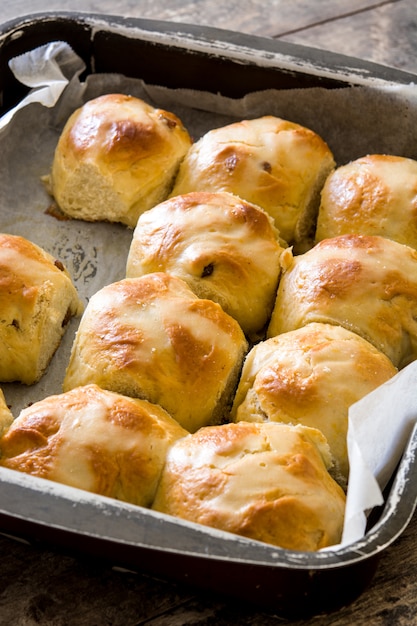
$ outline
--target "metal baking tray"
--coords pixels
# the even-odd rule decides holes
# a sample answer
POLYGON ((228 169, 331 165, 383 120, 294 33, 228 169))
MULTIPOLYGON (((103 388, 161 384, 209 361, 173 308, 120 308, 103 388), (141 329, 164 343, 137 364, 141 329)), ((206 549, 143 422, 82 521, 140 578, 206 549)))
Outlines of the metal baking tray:
MULTIPOLYGON (((131 505, 5 469, 0 470, 0 533, 38 541, 106 559, 109 563, 254 603, 286 616, 305 617, 325 611, 333 611, 349 603, 365 590, 376 570, 381 552, 396 540, 410 521, 417 503, 417 431, 416 427, 386 491, 385 505, 371 515, 365 538, 347 546, 314 553, 291 552, 183 521, 131 505)), ((390 68, 315 49, 218 29, 113 16, 79 15, 65 12, 30 15, 0 26, 0 114, 8 111, 26 95, 28 89, 15 79, 7 64, 11 58, 48 42, 58 40, 66 41, 86 63, 86 73, 114 72, 170 88, 197 89, 234 99, 265 89, 291 90, 318 87, 328 90, 348 89, 357 84, 373 89, 383 85, 408 87, 416 82, 416 76, 390 68)), ((403 155, 417 158, 417 152, 403 155)))

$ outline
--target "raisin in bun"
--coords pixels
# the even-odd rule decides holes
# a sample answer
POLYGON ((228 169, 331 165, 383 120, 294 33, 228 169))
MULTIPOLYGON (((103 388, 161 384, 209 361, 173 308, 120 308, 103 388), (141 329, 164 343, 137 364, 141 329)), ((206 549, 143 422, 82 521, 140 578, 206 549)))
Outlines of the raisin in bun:
POLYGON ((348 410, 351 405, 396 374, 397 370, 386 356, 360 336, 342 327, 328 324, 312 323, 300 328, 274 337, 255 345, 246 357, 233 407, 232 416, 235 421, 264 422, 282 422, 300 424, 319 429, 326 437, 336 464, 335 476, 344 487, 347 483, 349 468, 347 449, 348 410))
POLYGON ((260 208, 228 193, 192 192, 188 194, 173 197, 151 209, 140 217, 133 236, 127 263, 126 277, 134 277, 157 271, 168 272, 184 280, 198 297, 210 299, 220 304, 226 312, 237 320, 248 337, 255 337, 265 326, 271 313, 275 298, 280 272, 280 256, 283 249, 278 241, 278 234, 269 215, 260 208))
POLYGON ((340 325, 360 335, 389 357, 395 366, 400 368, 417 357, 417 251, 407 246, 379 236, 365 236, 350 234, 323 240, 306 253, 290 259, 287 253, 287 267, 281 277, 275 304, 267 334, 270 337, 304 326, 312 321, 340 325))
POLYGON ((64 390, 91 383, 128 396, 143 398, 160 405, 186 429, 192 431, 206 424, 222 420, 230 407, 248 342, 237 322, 223 311, 219 305, 209 300, 199 299, 181 279, 164 273, 153 273, 137 278, 125 279, 104 287, 90 298, 75 338, 64 382, 64 390))
POLYGON ((242 121, 209 131, 191 147, 182 163, 171 196, 196 191, 228 191, 263 208, 272 216, 282 238, 290 245, 306 246, 314 236, 315 222, 320 199, 320 190, 327 176, 335 165, 333 155, 327 144, 313 131, 297 124, 272 116, 266 116, 242 121))
POLYGON ((41 378, 60 343, 71 317, 81 314, 83 306, 70 276, 64 265, 40 247, 21 236, 5 234, 0 235, 0 382, 21 382, 29 385, 35 383, 41 378))
POLYGON ((164 410, 143 400, 129 398, 89 385, 43 399, 23 410, 0 440, 0 465, 6 467, 106 496, 148 507, 152 504, 154 496, 168 449, 173 442, 187 434, 164 410))
POLYGON ((367 235, 377 235, 389 238, 417 249, 417 161, 408 158, 386 155, 374 154, 365 156, 340 167, 330 174, 323 188, 316 232, 316 241, 348 233, 355 233, 367 235))
POLYGON ((292 550, 314 551, 340 542, 344 516, 345 496, 341 487, 333 479, 327 471, 331 461, 326 440, 319 431, 305 427, 274 423, 254 423, 241 422, 203 428, 173 444, 169 451, 153 506, 155 510, 198 523, 292 550))
POLYGON ((121 94, 108 94, 89 101, 75 111, 68 120, 61 134, 55 151, 50 178, 46 182, 60 209, 70 217, 90 221, 100 220, 123 223, 130 227, 134 227, 140 214, 165 198, 170 190, 180 162, 191 145, 190 136, 178 117, 170 112, 155 108, 138 98, 121 94))

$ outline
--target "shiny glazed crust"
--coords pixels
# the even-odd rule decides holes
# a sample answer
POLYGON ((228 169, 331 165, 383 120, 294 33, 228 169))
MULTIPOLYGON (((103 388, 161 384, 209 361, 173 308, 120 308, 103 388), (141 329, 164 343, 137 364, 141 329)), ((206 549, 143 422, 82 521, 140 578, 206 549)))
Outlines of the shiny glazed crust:
POLYGON ((83 307, 71 278, 62 263, 28 240, 16 235, 0 234, 0 382, 17 382, 33 384, 41 378, 60 342, 71 317, 81 314, 83 307))
POLYGON ((179 164, 192 143, 188 133, 177 116, 170 112, 154 108, 140 99, 121 94, 107 94, 87 102, 70 116, 61 134, 55 152, 50 179, 48 185, 60 209, 71 217, 91 221, 103 220, 123 223, 130 227, 134 227, 140 214, 165 198, 171 189, 179 164))
POLYGON ((288 549, 313 551, 339 542, 342 530, 345 502, 344 492, 328 473, 329 454, 325 440, 319 431, 303 427, 274 423, 265 424, 241 422, 203 428, 196 433, 178 441, 170 448, 155 499, 153 508, 159 511, 288 549))
POLYGON ((314 234, 315 223, 320 199, 319 194, 326 178, 335 165, 332 153, 326 143, 313 131, 297 124, 270 115, 254 119, 241 121, 209 131, 191 147, 182 163, 171 196, 178 195, 194 191, 227 191, 261 207, 271 215, 283 239, 289 244, 306 245, 314 234))
POLYGON ((287 268, 282 275, 267 335, 271 337, 306 325, 311 322, 320 322, 340 325, 360 335, 389 357, 395 366, 400 368, 417 356, 417 252, 411 248, 388 239, 376 236, 343 235, 317 243, 310 251, 287 260, 287 268))
POLYGON ((319 429, 327 439, 336 464, 336 474, 341 473, 340 482, 346 486, 349 468, 347 450, 348 409, 351 405, 396 374, 397 370, 388 358, 367 341, 343 327, 326 324, 312 323, 302 328, 271 338, 254 346, 246 358, 233 407, 232 416, 235 421, 264 422, 272 421, 299 424, 319 429))
POLYGON ((197 296, 215 301, 230 315, 238 321, 247 336, 254 337, 263 329, 269 319, 275 298, 280 272, 280 256, 283 249, 278 240, 278 234, 269 215, 258 207, 228 193, 195 192, 171 198, 151 209, 140 217, 134 233, 127 263, 126 277, 141 276, 148 273, 162 271, 177 276, 185 281, 197 296))
POLYGON ((223 419, 231 404, 242 362, 247 349, 247 341, 237 322, 223 311, 219 305, 211 301, 197 298, 183 280, 164 273, 152 273, 139 278, 125 279, 104 287, 90 299, 78 329, 64 382, 64 390, 91 383, 133 397, 140 397, 159 404, 187 430, 192 431, 203 425, 223 419))
POLYGON ((101 389, 94 385, 73 389, 66 393, 48 397, 23 410, 0 440, 0 465, 61 483, 143 506, 151 505, 168 448, 173 442, 187 434, 163 409, 142 400, 128 398, 101 389))
POLYGON ((373 154, 365 156, 340 167, 330 174, 323 188, 317 224, 316 241, 348 233, 383 236, 417 249, 417 161, 397 156, 373 154))

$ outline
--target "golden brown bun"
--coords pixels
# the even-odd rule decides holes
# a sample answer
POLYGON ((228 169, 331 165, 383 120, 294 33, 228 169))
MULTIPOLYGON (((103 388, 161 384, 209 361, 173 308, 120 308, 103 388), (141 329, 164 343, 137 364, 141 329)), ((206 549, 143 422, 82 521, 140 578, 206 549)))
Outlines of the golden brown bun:
POLYGON ((0 388, 0 436, 6 431, 13 421, 13 416, 8 406, 7 406, 3 391, 0 388))
POLYGON ((317 226, 316 241, 348 233, 383 236, 417 249, 417 161, 401 157, 377 154, 365 156, 340 167, 330 174, 323 188, 317 226))
POLYGON ((89 101, 72 114, 65 125, 56 147, 49 184, 50 191, 62 211, 71 217, 91 221, 103 220, 113 222, 120 222, 134 228, 140 214, 167 197, 181 161, 191 144, 190 136, 177 116, 170 112, 154 108, 140 99, 120 94, 108 94, 89 101))
POLYGON ((228 193, 195 192, 172 198, 158 205, 141 216, 135 229, 127 263, 127 277, 141 276, 148 273, 162 271, 177 276, 185 281, 197 296, 215 301, 230 315, 238 321, 246 335, 252 338, 263 329, 269 319, 275 299, 280 272, 280 256, 283 249, 278 240, 278 234, 269 215, 258 207, 228 193))
POLYGON ((389 357, 396 367, 401 367, 417 356, 417 251, 407 246, 379 236, 364 236, 351 234, 324 240, 309 251, 288 261, 288 266, 281 277, 275 305, 267 335, 271 337, 306 325, 312 321, 340 325, 360 335, 389 357))
POLYGON ((247 346, 245 337, 237 322, 223 311, 219 305, 209 300, 198 299, 182 279, 163 273, 152 273, 139 278, 125 279, 104 287, 91 298, 83 315, 74 343, 64 383, 64 390, 90 383, 130 396, 143 398, 160 405, 186 429, 192 432, 203 425, 221 420, 231 403, 247 346))
POLYGON ((161 512, 292 550, 314 551, 339 542, 343 525, 345 498, 343 491, 326 470, 330 460, 326 440, 319 431, 300 426, 274 423, 240 423, 207 427, 178 441, 170 448, 155 499, 153 508, 161 512))
POLYGON ((0 465, 9 468, 103 495, 145 506, 151 506, 169 445, 187 434, 164 410, 145 401, 123 397, 92 385, 72 390, 67 393, 48 397, 23 410, 0 441, 0 465))
POLYGON ((234 421, 298 423, 319 429, 326 437, 340 473, 340 481, 345 487, 349 469, 347 444, 348 409, 352 404, 395 375, 397 371, 389 359, 371 344, 354 333, 341 327, 327 324, 312 323, 304 327, 269 339, 254 346, 246 358, 232 411, 234 421))
POLYGON ((62 263, 33 243, 20 236, 0 234, 0 381, 5 382, 17 381, 27 384, 35 383, 41 378, 60 342, 71 317, 81 314, 83 307, 70 277, 62 263))
POLYGON ((289 244, 304 245, 314 233, 321 188, 327 176, 335 165, 332 153, 326 143, 313 131, 297 124, 270 115, 254 119, 241 121, 209 131, 191 147, 182 163, 171 195, 178 195, 194 191, 228 191, 263 208, 272 216, 282 238, 289 244))

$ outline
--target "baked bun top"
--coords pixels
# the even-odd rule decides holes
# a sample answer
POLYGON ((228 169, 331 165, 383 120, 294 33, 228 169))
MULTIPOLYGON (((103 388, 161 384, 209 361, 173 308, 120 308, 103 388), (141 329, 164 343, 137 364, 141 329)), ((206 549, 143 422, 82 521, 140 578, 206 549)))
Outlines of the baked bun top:
POLYGON ((333 155, 326 143, 313 131, 297 124, 272 116, 264 116, 256 119, 239 121, 207 132, 191 147, 182 163, 171 195, 178 195, 194 191, 228 191, 261 207, 272 216, 282 238, 289 244, 303 245, 313 236, 319 203, 319 194, 326 177, 335 166, 333 155))
POLYGON ((1 313, 0 336, 0 382, 21 382, 27 384, 33 384, 41 378, 59 344, 71 317, 81 314, 83 306, 70 276, 63 264, 40 247, 21 236, 5 234, 0 234, 0 309, 1 313))
POLYGON ((169 193, 180 162, 192 143, 189 134, 178 117, 173 113, 153 107, 139 98, 121 94, 107 94, 87 102, 70 116, 60 136, 55 152, 49 184, 50 191, 62 211, 71 217, 91 221, 101 220, 122 223, 134 228, 140 214, 165 198, 169 193))
POLYGON ((283 249, 278 241, 278 234, 269 215, 260 208, 228 193, 194 192, 169 199, 146 212, 140 217, 134 233, 127 263, 127 277, 141 276, 148 273, 162 271, 177 276, 185 281, 197 296, 213 300, 221 305, 224 310, 238 321, 247 336, 253 337, 264 328, 272 311, 280 273, 280 256, 283 249))
POLYGON ((181 279, 164 273, 152 273, 139 278, 125 279, 104 287, 91 298, 82 317, 74 343, 64 382, 64 390, 90 383, 133 397, 141 397, 160 405, 186 429, 192 432, 203 425, 222 419, 230 404, 247 346, 247 341, 237 322, 223 311, 219 305, 209 300, 199 299, 181 279))
POLYGON ((352 234, 323 240, 306 253, 292 258, 281 277, 275 304, 267 334, 270 337, 304 326, 312 321, 340 325, 360 335, 389 357, 396 367, 401 367, 417 357, 417 251, 407 246, 379 236, 364 236, 352 234))
POLYGON ((127 398, 91 385, 71 390, 66 393, 48 397, 23 410, 0 440, 0 465, 68 485, 142 506, 151 506, 156 488, 169 446, 179 438, 187 434, 164 410, 143 400, 127 398))
POLYGON ((344 487, 347 482, 349 467, 347 449, 348 410, 351 405, 396 374, 397 370, 388 358, 360 336, 342 327, 328 324, 312 323, 297 329, 256 344, 246 357, 233 407, 232 416, 235 421, 264 422, 287 422, 317 428, 325 435, 336 463, 335 475, 344 487))
POLYGON ((170 449, 153 505, 154 509, 175 516, 292 550, 314 551, 339 542, 343 525, 345 498, 343 490, 331 477, 327 470, 330 459, 327 444, 322 434, 317 430, 289 424, 240 422, 204 428, 176 442, 170 449))
POLYGON ((348 233, 355 233, 367 235, 377 235, 389 238, 417 249, 417 161, 407 158, 388 155, 373 154, 365 156, 340 167, 330 174, 323 188, 317 224, 316 241, 348 233))

